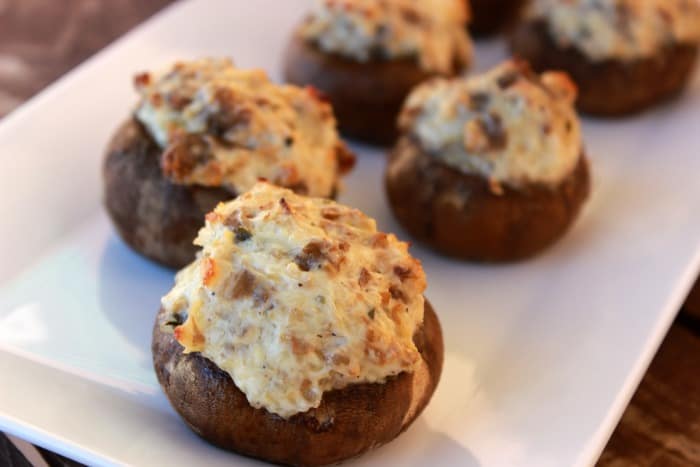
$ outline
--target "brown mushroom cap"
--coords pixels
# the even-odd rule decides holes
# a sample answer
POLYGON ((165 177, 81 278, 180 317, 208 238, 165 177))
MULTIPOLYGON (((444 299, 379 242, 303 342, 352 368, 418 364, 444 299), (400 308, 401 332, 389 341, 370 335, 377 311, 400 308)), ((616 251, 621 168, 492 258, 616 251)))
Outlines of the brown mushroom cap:
POLYGON ((497 262, 514 261, 530 257, 556 242, 574 222, 590 192, 590 174, 586 158, 581 154, 578 164, 571 174, 554 187, 535 183, 516 188, 503 185, 497 191, 483 176, 468 174, 452 168, 427 154, 408 137, 403 137, 392 152, 385 180, 389 201, 398 220, 413 236, 439 251, 453 257, 477 261, 497 262), (414 153, 411 163, 402 163, 398 170, 391 170, 400 153, 407 151, 414 153))
POLYGON ((594 62, 574 47, 561 48, 549 34, 546 24, 542 21, 531 21, 523 23, 516 28, 511 38, 511 49, 515 55, 529 61, 536 71, 555 70, 567 71, 579 88, 579 97, 576 105, 582 112, 611 117, 637 113, 665 100, 673 97, 682 91, 694 71, 699 49, 697 44, 672 44, 661 50, 654 56, 628 61, 610 59, 598 62, 594 62))
POLYGON ((319 407, 286 420, 263 409, 253 409, 228 374, 219 369, 214 363, 196 353, 184 354, 181 346, 175 339, 162 308, 154 324, 152 350, 154 365, 158 379, 172 405, 194 432, 213 444, 238 453, 272 462, 293 465, 326 465, 357 456, 368 450, 389 442, 406 429, 427 405, 437 385, 441 372, 444 352, 442 334, 438 319, 430 304, 426 301, 423 325, 413 338, 423 361, 413 373, 403 373, 382 383, 362 383, 325 393, 319 407))
MULTIPOLYGON (((313 44, 306 41, 298 35, 294 35, 285 53, 284 74, 286 81, 301 86, 310 85, 321 91, 330 100, 338 121, 340 131, 344 134, 367 142, 388 145, 394 142, 398 134, 395 122, 404 100, 411 90, 420 83, 439 74, 422 69, 416 60, 412 58, 389 60, 373 60, 366 62, 360 62, 333 54, 323 52, 313 44)), ((468 64, 455 64, 453 74, 459 73, 468 64)))
MULTIPOLYGON (((218 203, 232 200, 237 194, 221 187, 176 184, 164 176, 161 166, 162 150, 138 121, 132 118, 122 124, 114 135, 108 146, 103 164, 104 202, 107 211, 121 238, 135 251, 168 267, 179 269, 191 263, 199 249, 193 242, 204 223, 205 215, 216 207, 218 203)), ((336 151, 339 176, 351 169, 354 164, 354 155, 345 149, 345 145, 339 145, 336 151)), ((303 191, 304 187, 296 187, 295 191, 303 191)), ((336 187, 330 197, 335 198, 337 182, 336 187)))
POLYGON ((134 119, 128 119, 116 132, 108 146, 103 166, 104 192, 104 202, 108 213, 123 240, 134 250, 160 263, 173 268, 180 268, 192 261, 198 249, 192 243, 204 221, 204 216, 220 202, 234 198, 236 194, 220 188, 180 185, 175 184, 163 176, 160 164, 162 150, 148 134, 141 124, 134 119))

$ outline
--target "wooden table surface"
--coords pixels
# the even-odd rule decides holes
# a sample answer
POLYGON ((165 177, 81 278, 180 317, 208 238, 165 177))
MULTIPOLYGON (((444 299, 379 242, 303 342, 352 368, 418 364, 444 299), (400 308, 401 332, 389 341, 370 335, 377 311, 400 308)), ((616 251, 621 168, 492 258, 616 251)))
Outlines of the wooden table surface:
MULTIPOLYGON (((172 0, 0 0, 0 118, 66 72, 172 0)), ((598 463, 603 466, 700 466, 700 287, 696 287, 673 325, 598 463)), ((23 465, 1 457, 3 452, 0 448, 0 465, 23 465)))

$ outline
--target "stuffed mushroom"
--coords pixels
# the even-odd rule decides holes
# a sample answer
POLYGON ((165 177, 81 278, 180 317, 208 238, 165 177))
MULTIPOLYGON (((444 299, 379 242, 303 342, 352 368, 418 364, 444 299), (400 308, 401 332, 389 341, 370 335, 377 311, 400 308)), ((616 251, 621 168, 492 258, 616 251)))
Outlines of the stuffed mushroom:
POLYGON ((540 76, 532 72, 525 63, 509 61, 480 76, 450 80, 438 79, 420 86, 408 98, 400 116, 401 138, 391 153, 386 175, 386 188, 395 216, 412 235, 437 250, 451 256, 476 261, 503 262, 527 258, 550 246, 566 232, 576 218, 590 191, 590 177, 581 137, 580 125, 574 109, 575 87, 564 73, 548 72, 540 76))
POLYGON ((246 455, 277 463, 296 465, 321 465, 339 462, 391 441, 411 424, 429 402, 440 377, 443 358, 443 340, 437 316, 422 295, 427 283, 420 263, 408 254, 408 245, 376 229, 375 221, 358 211, 325 199, 300 196, 291 191, 262 182, 233 201, 222 203, 210 214, 196 241, 202 249, 196 260, 177 274, 174 288, 165 296, 153 330, 153 360, 158 379, 174 408, 194 432, 215 445, 246 455))
POLYGON ((695 67, 700 41, 700 4, 695 0, 534 0, 525 17, 512 36, 512 49, 515 54, 529 61, 537 71, 552 69, 563 70, 569 73, 580 89, 578 105, 583 112, 604 116, 619 116, 642 111, 680 93, 688 82, 695 67))
POLYGON ((331 106, 313 89, 271 83, 263 70, 245 70, 237 68, 228 59, 206 59, 176 63, 164 74, 143 73, 136 76, 135 83, 141 99, 133 114, 118 130, 109 145, 103 167, 105 206, 117 230, 126 243, 139 253, 170 267, 182 267, 194 259, 196 248, 192 243, 204 221, 204 215, 222 201, 228 200, 249 189, 261 178, 304 194, 332 198, 338 188, 341 175, 353 166, 354 156, 339 138, 331 106))
POLYGON ((432 76, 453 76, 465 70, 471 62, 472 47, 466 32, 467 11, 463 0, 323 0, 318 0, 315 7, 294 33, 285 56, 284 75, 289 82, 299 85, 313 85, 326 95, 335 108, 341 131, 348 136, 372 143, 391 144, 397 135, 395 121, 404 99, 413 87, 432 76))

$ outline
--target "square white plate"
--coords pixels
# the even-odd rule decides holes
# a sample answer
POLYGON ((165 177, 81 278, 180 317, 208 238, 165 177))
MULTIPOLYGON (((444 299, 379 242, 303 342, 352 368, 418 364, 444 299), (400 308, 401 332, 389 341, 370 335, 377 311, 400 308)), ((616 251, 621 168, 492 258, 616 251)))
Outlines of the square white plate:
MULTIPOLYGON (((4 220, 0 238, 0 428, 88 464, 195 465, 247 465, 254 462, 210 447, 190 432, 171 409, 159 389, 150 364, 150 329, 161 295, 169 289, 173 274, 138 257, 117 240, 101 208, 101 154, 111 132, 128 114, 136 99, 129 82, 135 71, 166 66, 171 60, 206 55, 232 55, 241 67, 262 66, 277 79, 283 45, 308 2, 304 0, 190 0, 170 8, 72 72, 4 120, 0 126, 0 217, 4 220)), ((393 443, 353 462, 366 465, 587 465, 595 461, 681 303, 700 265, 700 79, 698 75, 688 93, 680 100, 639 117, 623 120, 585 120, 585 137, 595 176, 595 190, 582 218, 564 240, 533 261, 509 266, 470 265, 438 257, 417 246, 412 249, 423 261, 430 281, 427 295, 441 316, 446 338, 446 360, 443 378, 431 405, 410 430, 393 443)), ((381 181, 384 161, 380 151, 358 146, 361 157, 341 199, 376 217, 381 227, 406 237, 388 212, 381 181)), ((500 43, 478 46, 478 69, 496 63, 504 54, 500 43)))

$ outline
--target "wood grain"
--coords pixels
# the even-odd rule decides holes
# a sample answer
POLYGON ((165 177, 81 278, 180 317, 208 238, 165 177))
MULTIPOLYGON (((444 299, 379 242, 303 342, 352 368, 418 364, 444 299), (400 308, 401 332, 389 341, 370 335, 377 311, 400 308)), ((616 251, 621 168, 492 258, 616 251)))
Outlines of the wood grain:
POLYGON ((608 467, 629 466, 700 466, 700 333, 677 323, 673 326, 609 443, 600 460, 599 465, 608 467))
POLYGON ((9 439, 0 432, 0 465, 4 465, 12 467, 31 467, 31 464, 25 457, 9 439))
POLYGON ((697 282, 691 291, 687 298, 685 303, 683 312, 696 318, 700 320, 700 282, 697 282))
MULTIPOLYGON (((0 0, 0 116, 4 115, 60 76, 172 0, 0 0)), ((675 466, 700 465, 700 285, 688 298, 685 311, 676 321, 617 428, 599 462, 600 466, 675 466)))
POLYGON ((0 117, 6 114, 25 100, 88 57, 171 1, 167 0, 0 0, 0 117))

